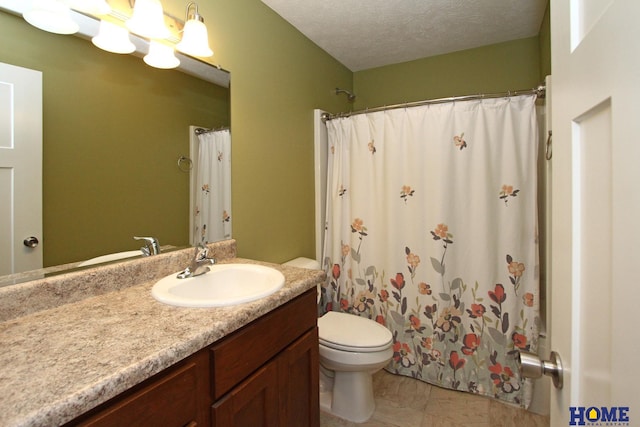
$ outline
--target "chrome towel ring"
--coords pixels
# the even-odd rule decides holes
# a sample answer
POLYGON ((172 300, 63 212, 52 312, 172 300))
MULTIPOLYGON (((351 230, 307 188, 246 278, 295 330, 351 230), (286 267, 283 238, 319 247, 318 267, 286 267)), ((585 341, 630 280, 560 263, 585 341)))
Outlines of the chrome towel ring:
POLYGON ((191 159, 185 156, 180 156, 177 163, 178 167, 181 171, 186 173, 190 172, 193 168, 193 163, 191 159))

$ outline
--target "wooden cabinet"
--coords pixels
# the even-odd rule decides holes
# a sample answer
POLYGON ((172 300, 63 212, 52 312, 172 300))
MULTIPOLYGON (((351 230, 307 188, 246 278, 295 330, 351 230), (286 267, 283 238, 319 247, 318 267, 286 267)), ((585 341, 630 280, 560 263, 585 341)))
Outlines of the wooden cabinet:
POLYGON ((98 426, 161 426, 165 427, 198 426, 231 427, 242 426, 261 427, 319 427, 319 390, 318 339, 316 323, 316 293, 315 288, 256 320, 209 347, 200 351, 73 421, 67 425, 98 426))
POLYGON ((318 345, 317 330, 313 329, 305 334, 275 358, 251 375, 213 405, 212 410, 212 426, 217 427, 229 426, 240 427, 319 427, 318 372, 318 345))
POLYGON ((208 391, 210 383, 209 378, 208 352, 201 351, 150 378, 142 383, 105 403, 67 424, 71 426, 109 427, 122 426, 187 426, 191 427, 200 426, 205 426, 209 424, 208 405, 210 401, 208 391))
POLYGON ((319 380, 317 320, 316 312, 312 308, 316 306, 316 294, 314 290, 273 311, 212 347, 212 392, 215 402, 212 408, 212 426, 217 427, 255 426, 274 427, 319 426, 319 380))

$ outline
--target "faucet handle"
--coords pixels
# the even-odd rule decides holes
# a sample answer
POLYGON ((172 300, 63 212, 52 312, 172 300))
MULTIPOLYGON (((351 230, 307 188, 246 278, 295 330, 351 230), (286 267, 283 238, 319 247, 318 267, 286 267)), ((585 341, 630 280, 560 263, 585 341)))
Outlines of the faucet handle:
POLYGON ((209 248, 205 245, 201 243, 199 243, 195 248, 196 253, 195 256, 195 261, 198 262, 208 261, 212 264, 216 262, 214 258, 209 258, 208 254, 209 248))
POLYGON ((141 250, 145 256, 156 255, 160 254, 160 248, 159 241, 154 237, 142 237, 134 236, 133 238, 136 240, 141 240, 145 241, 145 246, 141 248, 141 250))

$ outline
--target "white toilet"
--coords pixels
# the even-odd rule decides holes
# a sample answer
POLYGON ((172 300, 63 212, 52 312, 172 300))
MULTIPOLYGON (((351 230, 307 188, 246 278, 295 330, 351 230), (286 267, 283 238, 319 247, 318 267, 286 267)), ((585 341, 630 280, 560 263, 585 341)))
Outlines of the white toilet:
MULTIPOLYGON (((320 405, 322 410, 352 422, 363 422, 369 419, 374 412, 375 406, 373 394, 372 375, 387 365, 393 356, 392 345, 392 334, 387 328, 370 319, 340 312, 329 312, 318 319, 320 366, 320 405)), ((304 268, 319 268, 319 264, 314 260, 298 258, 284 264, 304 268)))

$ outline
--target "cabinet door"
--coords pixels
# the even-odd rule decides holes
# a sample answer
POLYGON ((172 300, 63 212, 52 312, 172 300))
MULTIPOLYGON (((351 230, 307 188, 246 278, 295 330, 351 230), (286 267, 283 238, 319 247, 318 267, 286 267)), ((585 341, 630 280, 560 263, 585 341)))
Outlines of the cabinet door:
POLYGON ((278 420, 278 384, 277 365, 274 361, 265 365, 235 388, 222 399, 214 404, 212 408, 212 427, 280 427, 278 420))
POLYGON ((280 427, 298 427, 302 426, 319 427, 319 349, 317 328, 313 328, 285 350, 277 359, 279 380, 279 397, 280 427))

